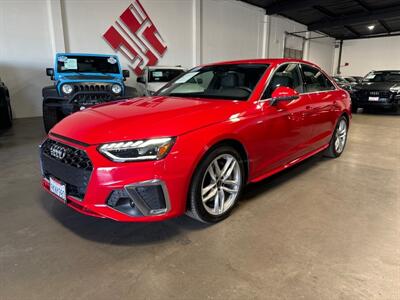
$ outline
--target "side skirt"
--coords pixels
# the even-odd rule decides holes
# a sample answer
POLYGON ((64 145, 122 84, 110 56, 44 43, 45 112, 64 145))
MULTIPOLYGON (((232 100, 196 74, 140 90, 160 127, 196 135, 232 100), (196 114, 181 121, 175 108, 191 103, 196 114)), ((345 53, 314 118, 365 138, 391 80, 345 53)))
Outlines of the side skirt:
POLYGON ((284 170, 291 167, 320 152, 324 150, 329 147, 329 144, 325 145, 294 160, 288 163, 264 174, 258 177, 251 179, 250 182, 253 183, 260 181, 284 170))

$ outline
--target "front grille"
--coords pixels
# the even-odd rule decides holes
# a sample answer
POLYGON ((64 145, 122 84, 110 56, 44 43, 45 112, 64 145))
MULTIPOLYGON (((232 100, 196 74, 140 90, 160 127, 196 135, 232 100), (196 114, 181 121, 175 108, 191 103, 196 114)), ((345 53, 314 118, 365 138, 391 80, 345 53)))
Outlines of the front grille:
POLYGON ((392 93, 389 91, 372 91, 364 90, 360 90, 356 92, 356 96, 361 100, 363 100, 367 101, 369 97, 389 98, 391 98, 392 93))
POLYGON ((111 88, 112 84, 108 84, 90 83, 75 83, 74 85, 73 83, 74 92, 91 92, 95 91, 100 92, 111 92, 111 88))
POLYGON ((67 191, 67 195, 76 197, 82 199, 84 198, 93 168, 92 164, 85 151, 60 143, 50 139, 48 139, 41 145, 41 164, 44 177, 48 179, 51 177, 55 178, 66 184, 67 191))
POLYGON ((55 159, 67 165, 77 168, 91 171, 93 167, 92 164, 85 151, 71 147, 67 145, 58 142, 50 139, 47 139, 42 145, 42 152, 50 158, 55 159), (52 147, 60 147, 65 149, 65 156, 60 159, 52 155, 51 151, 52 147))

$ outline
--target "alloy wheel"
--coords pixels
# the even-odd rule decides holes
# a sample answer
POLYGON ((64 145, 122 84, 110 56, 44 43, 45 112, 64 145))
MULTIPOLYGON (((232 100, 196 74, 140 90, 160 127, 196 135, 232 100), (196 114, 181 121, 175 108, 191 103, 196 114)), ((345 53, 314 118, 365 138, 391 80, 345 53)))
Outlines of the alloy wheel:
POLYGON ((347 136, 347 124, 346 120, 342 119, 341 119, 337 128, 335 135, 335 142, 334 147, 335 145, 335 151, 340 154, 341 153, 343 152, 346 142, 347 136))
POLYGON ((201 195, 202 203, 207 212, 215 216, 221 215, 234 205, 241 187, 242 179, 241 169, 238 161, 232 154, 222 154, 214 159, 207 168, 202 180, 201 191, 201 195))

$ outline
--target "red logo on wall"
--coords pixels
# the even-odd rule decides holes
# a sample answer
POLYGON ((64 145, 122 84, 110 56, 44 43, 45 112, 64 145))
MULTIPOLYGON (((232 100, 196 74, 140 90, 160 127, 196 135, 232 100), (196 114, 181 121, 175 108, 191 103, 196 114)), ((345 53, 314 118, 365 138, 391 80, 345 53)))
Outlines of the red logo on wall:
POLYGON ((130 62, 129 68, 132 68, 136 75, 141 75, 145 67, 156 65, 159 59, 165 54, 167 47, 155 26, 139 1, 140 0, 135 0, 120 16, 113 26, 112 26, 104 33, 103 37, 115 51, 119 51, 125 55, 130 62))

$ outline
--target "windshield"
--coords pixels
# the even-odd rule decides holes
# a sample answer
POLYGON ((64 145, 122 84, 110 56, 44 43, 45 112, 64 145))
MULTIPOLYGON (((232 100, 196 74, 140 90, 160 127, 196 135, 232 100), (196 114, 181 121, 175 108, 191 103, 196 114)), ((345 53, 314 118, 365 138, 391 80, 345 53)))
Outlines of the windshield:
POLYGON ((60 73, 74 72, 81 73, 119 73, 119 67, 117 59, 112 56, 82 56, 64 55, 60 55, 57 59, 57 71, 60 73))
POLYGON ((269 65, 265 64, 229 64, 225 65, 219 65, 199 67, 193 69, 187 72, 160 90, 158 94, 165 96, 188 97, 194 97, 237 100, 247 100, 261 77, 267 69, 269 65))
POLYGON ((178 76, 184 72, 184 70, 180 69, 152 69, 154 70, 149 70, 149 77, 148 82, 168 82, 174 79, 178 76))
POLYGON ((400 71, 379 71, 375 72, 371 72, 366 75, 363 79, 362 81, 367 82, 400 82, 400 71))

